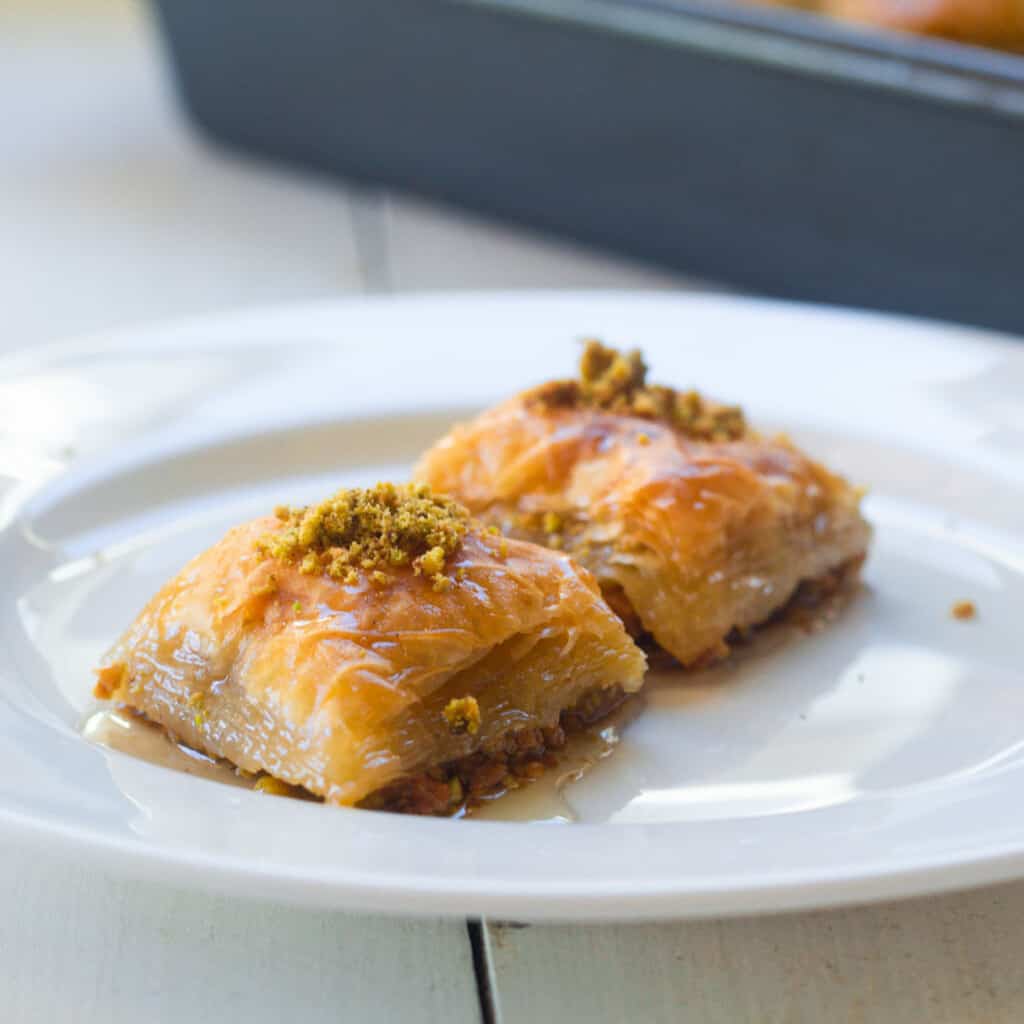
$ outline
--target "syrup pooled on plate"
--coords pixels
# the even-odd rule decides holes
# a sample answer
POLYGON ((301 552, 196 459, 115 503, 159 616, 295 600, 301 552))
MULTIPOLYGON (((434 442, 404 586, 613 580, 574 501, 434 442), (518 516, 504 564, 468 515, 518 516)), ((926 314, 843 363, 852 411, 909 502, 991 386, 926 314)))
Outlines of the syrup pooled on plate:
MULTIPOLYGON (((463 807, 455 816, 498 821, 568 823, 576 819, 563 794, 566 788, 583 777, 597 764, 612 754, 620 742, 622 730, 641 711, 641 698, 634 698, 621 705, 612 713, 590 727, 569 734, 553 768, 537 778, 516 778, 470 808, 463 807)), ((226 761, 214 759, 175 740, 162 728, 131 712, 118 708, 101 708, 88 715, 81 731, 85 738, 107 749, 128 755, 158 766, 227 785, 307 800, 316 799, 306 792, 265 775, 254 775, 240 771, 226 761)))
POLYGON ((161 728, 132 713, 119 708, 104 708, 93 711, 86 719, 81 732, 85 738, 105 748, 129 755, 159 766, 202 778, 250 789, 256 777, 246 777, 225 762, 216 760, 175 741, 161 728))

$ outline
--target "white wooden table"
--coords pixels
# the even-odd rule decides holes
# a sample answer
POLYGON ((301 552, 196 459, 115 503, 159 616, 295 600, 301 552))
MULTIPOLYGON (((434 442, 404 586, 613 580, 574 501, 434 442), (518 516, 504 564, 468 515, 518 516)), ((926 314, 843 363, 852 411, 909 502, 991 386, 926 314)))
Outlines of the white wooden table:
MULTIPOLYGON (((40 855, 0 847, 0 1020, 5 1024, 157 1024, 161 1022, 480 1021, 696 1022, 839 1021, 1019 1022, 1024 1014, 1024 884, 880 907, 770 918, 654 926, 526 927, 495 922, 405 921, 292 910, 232 901, 127 880, 80 867, 59 848, 40 855)), ((371 290, 486 287, 694 287, 690 282, 394 196, 339 187, 208 150, 191 137, 174 109, 150 26, 132 0, 3 0, 0 6, 0 350, 124 323, 228 307, 371 290)))

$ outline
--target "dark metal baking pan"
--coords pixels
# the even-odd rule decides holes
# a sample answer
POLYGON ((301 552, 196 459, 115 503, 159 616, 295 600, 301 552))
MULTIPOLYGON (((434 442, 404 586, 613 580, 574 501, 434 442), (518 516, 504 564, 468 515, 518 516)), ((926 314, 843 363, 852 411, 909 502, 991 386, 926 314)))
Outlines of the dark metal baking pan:
POLYGON ((201 126, 226 143, 355 179, 408 189, 763 293, 899 310, 1024 332, 1024 58, 920 38, 867 32, 785 11, 679 0, 322 0, 156 0, 186 105, 201 126))

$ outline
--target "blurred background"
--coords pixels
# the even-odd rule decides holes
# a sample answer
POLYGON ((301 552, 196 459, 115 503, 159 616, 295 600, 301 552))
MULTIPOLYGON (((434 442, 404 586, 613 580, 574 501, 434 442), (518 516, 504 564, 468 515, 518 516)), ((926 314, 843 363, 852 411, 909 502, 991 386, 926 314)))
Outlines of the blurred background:
POLYGON ((5 315, 0 350, 124 324, 255 304, 322 299, 347 293, 405 288, 588 287, 665 287, 676 283, 677 277, 518 230, 511 230, 371 187, 359 187, 214 146, 193 131, 175 100, 172 77, 150 8, 139 0, 5 0, 0 6, 0 219, 0 289, 5 315))
POLYGON ((272 0, 6 0, 0 7, 0 224, 0 286, 5 312, 4 348, 143 320, 354 292, 446 288, 643 288, 718 287, 900 311, 1016 330, 1024 329, 1018 282, 1024 223, 1019 187, 1024 125, 1024 0, 806 0, 788 5, 702 0, 304 0, 287 5, 272 0))

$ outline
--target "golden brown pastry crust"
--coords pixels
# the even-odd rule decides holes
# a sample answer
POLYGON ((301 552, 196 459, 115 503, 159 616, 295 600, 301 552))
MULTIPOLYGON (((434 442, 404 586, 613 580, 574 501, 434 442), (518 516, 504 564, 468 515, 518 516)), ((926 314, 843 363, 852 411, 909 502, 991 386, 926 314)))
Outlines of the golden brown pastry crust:
POLYGON ((264 772, 339 804, 354 804, 390 783, 477 752, 499 749, 508 734, 529 727, 557 727, 560 713, 589 691, 619 686, 631 692, 641 685, 645 660, 603 601, 592 578, 563 555, 490 534, 474 523, 448 562, 454 583, 440 592, 429 577, 407 565, 390 571, 384 583, 363 572, 354 584, 265 556, 258 543, 281 524, 270 517, 242 525, 193 561, 152 599, 100 669, 97 695, 125 703, 196 749, 227 759, 248 772, 264 772), (471 696, 479 706, 478 729, 455 731, 443 712, 453 699, 471 696))
POLYGON ((1024 0, 760 0, 769 3, 779 3, 881 28, 936 36, 990 47, 1014 50, 1024 49, 1024 0))
POLYGON ((555 408, 535 400, 547 385, 516 397, 455 429, 422 458, 416 477, 454 496, 478 516, 513 535, 564 549, 595 574, 609 601, 636 633, 638 623, 681 662, 692 665, 724 651, 728 633, 763 622, 786 603, 801 581, 818 577, 863 555, 870 535, 853 488, 783 439, 764 439, 750 433, 734 441, 696 441, 666 423, 584 407, 555 408))

